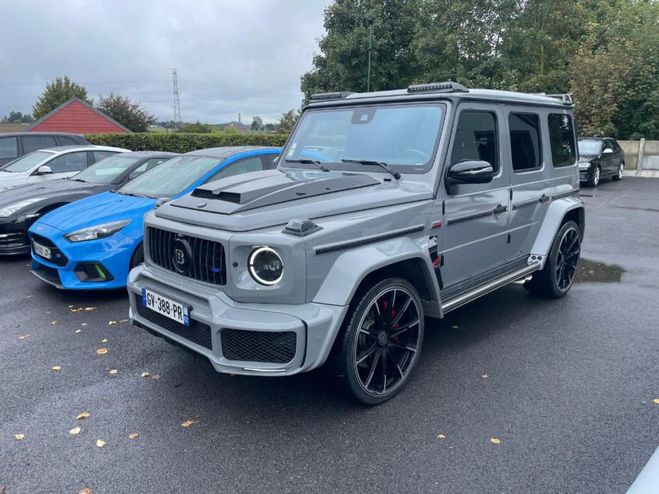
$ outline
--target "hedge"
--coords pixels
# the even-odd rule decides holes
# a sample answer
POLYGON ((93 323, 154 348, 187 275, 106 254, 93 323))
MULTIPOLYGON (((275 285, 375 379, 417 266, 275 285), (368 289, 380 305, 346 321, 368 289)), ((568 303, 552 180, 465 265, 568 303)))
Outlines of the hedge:
POLYGON ((93 144, 119 147, 129 149, 133 151, 153 150, 183 153, 206 148, 229 146, 246 146, 250 145, 283 146, 288 136, 284 134, 264 134, 256 133, 252 134, 214 133, 146 133, 108 134, 91 134, 85 136, 88 141, 93 144))

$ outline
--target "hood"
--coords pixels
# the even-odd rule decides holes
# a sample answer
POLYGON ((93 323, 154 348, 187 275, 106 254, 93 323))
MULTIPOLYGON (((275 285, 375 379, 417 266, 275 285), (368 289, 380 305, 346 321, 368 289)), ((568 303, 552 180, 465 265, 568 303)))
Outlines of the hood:
POLYGON ((205 226, 219 227, 233 231, 243 231, 283 224, 292 219, 312 219, 373 208, 423 200, 432 198, 432 186, 410 180, 380 180, 368 174, 317 171, 313 170, 291 170, 283 172, 277 169, 243 174, 212 182, 196 189, 190 194, 162 206, 156 212, 157 216, 191 223, 190 209, 196 211, 193 222, 205 226))
POLYGON ((35 198, 43 198, 51 202, 54 200, 62 199, 69 202, 82 196, 99 192, 109 189, 110 186, 80 182, 64 179, 60 179, 34 184, 25 184, 19 185, 0 194, 0 208, 25 200, 35 198))
POLYGON ((578 160, 581 162, 585 162, 588 161, 588 162, 599 157, 599 155, 597 154, 579 154, 578 160))
POLYGON ((108 222, 126 219, 142 218, 144 214, 154 207, 157 199, 131 196, 110 192, 106 192, 97 195, 91 196, 61 207, 43 216, 39 221, 57 229, 68 232, 108 222))
POLYGON ((28 180, 28 175, 21 173, 11 173, 0 171, 0 191, 9 188, 14 187, 18 185, 26 184, 28 180))

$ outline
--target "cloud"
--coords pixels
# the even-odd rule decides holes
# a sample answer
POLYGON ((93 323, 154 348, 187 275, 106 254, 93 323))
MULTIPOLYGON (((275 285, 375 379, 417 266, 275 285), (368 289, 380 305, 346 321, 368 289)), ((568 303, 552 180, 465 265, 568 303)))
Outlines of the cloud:
POLYGON ((247 124, 255 114, 267 121, 275 121, 284 112, 301 104, 300 76, 311 68, 313 54, 318 51, 318 39, 323 33, 323 11, 331 0, 199 0, 191 1, 155 0, 107 0, 103 1, 59 0, 55 2, 23 0, 0 3, 3 28, 0 32, 0 116, 14 110, 29 113, 46 83, 64 74, 86 87, 90 96, 95 98, 112 92, 136 99, 160 119, 168 120, 173 117, 172 68, 177 68, 182 119, 186 121, 221 122, 237 119, 239 112, 247 124))

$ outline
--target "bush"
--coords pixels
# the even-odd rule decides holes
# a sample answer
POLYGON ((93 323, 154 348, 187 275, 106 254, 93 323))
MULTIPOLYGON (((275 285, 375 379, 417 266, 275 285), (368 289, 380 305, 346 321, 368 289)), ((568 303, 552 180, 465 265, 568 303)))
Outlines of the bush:
POLYGON ((251 134, 209 133, 202 134, 196 133, 146 133, 106 134, 94 134, 85 136, 88 141, 93 144, 119 147, 129 149, 133 151, 152 150, 183 153, 206 148, 229 146, 283 146, 288 136, 284 134, 261 134, 257 133, 251 134))

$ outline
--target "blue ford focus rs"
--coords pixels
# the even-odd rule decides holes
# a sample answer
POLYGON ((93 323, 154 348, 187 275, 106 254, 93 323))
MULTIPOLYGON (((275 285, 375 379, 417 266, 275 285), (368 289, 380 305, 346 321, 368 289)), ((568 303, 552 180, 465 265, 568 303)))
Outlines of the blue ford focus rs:
POLYGON ((199 150, 176 157, 145 173, 118 189, 74 202, 45 215, 32 225, 29 231, 32 247, 32 272, 42 280, 58 288, 74 290, 116 289, 125 287, 130 269, 143 261, 143 219, 145 214, 156 207, 160 202, 179 197, 208 182, 241 173, 274 168, 274 159, 280 152, 279 148, 256 147, 227 147, 199 150))

